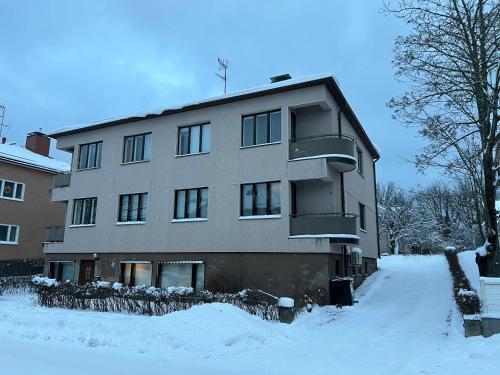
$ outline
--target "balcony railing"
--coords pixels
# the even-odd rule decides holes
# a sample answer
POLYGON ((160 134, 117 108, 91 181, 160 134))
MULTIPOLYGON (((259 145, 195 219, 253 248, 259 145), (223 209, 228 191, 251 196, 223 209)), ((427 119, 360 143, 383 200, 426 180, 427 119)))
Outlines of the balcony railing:
POLYGON ((57 242, 63 242, 64 240, 65 227, 63 226, 52 226, 50 227, 46 227, 45 240, 45 242, 50 242, 48 243, 57 242))
POLYGON ((52 186, 55 188, 69 186, 71 181, 71 173, 60 173, 62 174, 57 174, 53 176, 52 186))
POLYGON ((322 213, 318 214, 303 214, 291 215, 290 222, 290 235, 293 237, 310 237, 315 238, 320 237, 329 238, 330 242, 344 244, 359 244, 359 238, 357 235, 357 224, 356 215, 345 213, 322 213))
POLYGON ((331 135, 320 135, 296 139, 290 142, 289 147, 289 159, 292 160, 314 158, 325 158, 340 172, 345 172, 353 170, 356 166, 356 154, 355 139, 349 136, 331 135))

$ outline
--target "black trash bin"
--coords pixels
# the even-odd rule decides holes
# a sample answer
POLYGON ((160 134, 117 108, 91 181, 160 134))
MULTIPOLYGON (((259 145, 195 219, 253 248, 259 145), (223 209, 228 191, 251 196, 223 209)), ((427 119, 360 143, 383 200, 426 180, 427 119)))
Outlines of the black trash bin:
POLYGON ((334 279, 330 281, 330 304, 335 305, 350 306, 353 304, 353 300, 351 284, 352 280, 348 278, 340 278, 338 279, 334 279))

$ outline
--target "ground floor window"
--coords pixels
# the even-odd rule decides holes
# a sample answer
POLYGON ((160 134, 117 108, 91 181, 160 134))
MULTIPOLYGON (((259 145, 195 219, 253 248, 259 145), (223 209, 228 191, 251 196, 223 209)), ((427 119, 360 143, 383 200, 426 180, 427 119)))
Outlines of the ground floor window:
POLYGON ((120 280, 123 285, 128 286, 142 286, 149 287, 151 286, 152 270, 152 266, 150 262, 121 262, 121 275, 120 280))
POLYGON ((49 274, 49 278, 55 279, 60 282, 74 281, 75 262, 71 261, 51 261, 50 264, 49 274))
POLYGON ((4 224, 0 224, 0 244, 5 244, 16 245, 18 242, 19 230, 19 226, 15 225, 4 224))
POLYGON ((205 266, 203 262, 198 261, 196 262, 174 262, 158 263, 158 269, 159 287, 164 288, 173 286, 176 287, 191 287, 195 290, 200 290, 204 288, 204 284, 205 266))

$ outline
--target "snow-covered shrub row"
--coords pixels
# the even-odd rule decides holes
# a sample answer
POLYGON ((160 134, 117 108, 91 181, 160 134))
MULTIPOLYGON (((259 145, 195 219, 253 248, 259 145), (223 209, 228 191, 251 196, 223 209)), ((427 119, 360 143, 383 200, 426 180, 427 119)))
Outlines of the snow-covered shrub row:
POLYGON ((195 292, 193 288, 177 287, 171 287, 164 289, 152 287, 147 288, 139 286, 127 287, 119 283, 111 283, 99 281, 94 283, 83 285, 72 282, 59 283, 54 280, 46 278, 33 278, 32 287, 37 296, 38 302, 41 306, 100 311, 105 312, 125 312, 148 315, 164 315, 175 311, 184 310, 199 304, 216 302, 229 303, 266 320, 278 320, 278 298, 261 291, 249 290, 234 294, 226 293, 214 293, 204 290, 195 292))
POLYGON ((18 276, 0 277, 0 295, 4 294, 19 293, 24 293, 30 291, 31 282, 33 278, 33 275, 29 276, 18 276))
POLYGON ((471 286, 460 265, 456 251, 445 251, 445 255, 448 261, 449 267, 453 281, 453 290, 455 299, 460 311, 464 315, 470 315, 479 314, 481 311, 481 305, 479 296, 476 290, 471 286))

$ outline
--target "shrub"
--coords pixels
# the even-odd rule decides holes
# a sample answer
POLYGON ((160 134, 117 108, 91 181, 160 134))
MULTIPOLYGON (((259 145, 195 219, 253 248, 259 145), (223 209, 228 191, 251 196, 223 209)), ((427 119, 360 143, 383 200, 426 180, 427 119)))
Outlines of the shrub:
POLYGON ((456 302, 460 311, 464 315, 470 315, 479 314, 481 311, 481 303, 477 291, 472 288, 460 265, 456 251, 445 249, 445 255, 448 262, 453 281, 453 291, 456 302))
POLYGON ((29 276, 18 276, 0 277, 0 295, 5 294, 17 293, 21 293, 28 292, 31 286, 31 282, 33 278, 33 275, 29 276))
POLYGON ((148 315, 164 315, 175 311, 184 310, 199 304, 216 302, 229 303, 266 320, 278 320, 278 298, 267 293, 257 290, 245 290, 239 293, 232 294, 228 293, 214 293, 204 290, 194 292, 192 288, 169 288, 165 289, 140 287, 125 287, 118 283, 98 282, 82 285, 72 282, 60 283, 45 277, 34 277, 32 284, 32 288, 36 295, 39 305, 47 307, 58 307, 72 309, 92 310, 103 312, 125 312, 148 315))

